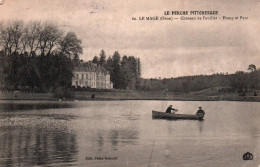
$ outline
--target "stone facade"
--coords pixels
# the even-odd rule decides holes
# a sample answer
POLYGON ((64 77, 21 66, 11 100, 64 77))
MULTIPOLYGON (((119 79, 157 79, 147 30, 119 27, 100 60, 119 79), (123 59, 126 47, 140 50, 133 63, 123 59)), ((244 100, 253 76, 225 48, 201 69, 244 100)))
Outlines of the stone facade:
POLYGON ((96 64, 90 62, 86 62, 78 65, 73 72, 72 85, 73 86, 77 88, 78 87, 85 88, 87 87, 101 89, 113 89, 113 84, 110 80, 110 75, 108 71, 107 71, 102 67, 96 64))

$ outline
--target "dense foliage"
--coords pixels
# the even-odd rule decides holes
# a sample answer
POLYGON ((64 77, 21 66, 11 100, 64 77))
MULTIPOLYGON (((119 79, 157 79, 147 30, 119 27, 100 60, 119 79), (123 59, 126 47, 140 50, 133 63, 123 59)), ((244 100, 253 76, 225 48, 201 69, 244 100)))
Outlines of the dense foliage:
POLYGON ((92 61, 94 63, 100 64, 102 66, 108 71, 109 71, 111 76, 111 80, 114 84, 114 88, 119 89, 128 89, 133 90, 137 89, 140 83, 141 71, 141 66, 140 59, 132 56, 123 56, 122 59, 118 51, 115 51, 112 57, 108 57, 107 61, 106 59, 106 55, 104 50, 101 50, 99 57, 95 56, 92 61))
POLYGON ((251 70, 250 65, 248 70, 250 70, 250 72, 245 72, 239 71, 234 74, 218 74, 208 75, 188 76, 175 78, 163 79, 142 79, 140 85, 140 90, 147 91, 165 91, 182 92, 199 91, 205 89, 216 87, 224 87, 227 89, 224 91, 234 92, 238 92, 240 93, 249 89, 252 90, 260 89, 260 84, 259 80, 260 76, 260 70, 251 70))
POLYGON ((75 33, 71 32, 65 33, 54 24, 46 22, 45 23, 34 21, 26 24, 21 21, 10 21, 0 25, 0 49, 2 50, 0 53, 1 67, 0 69, 1 89, 21 89, 45 91, 52 91, 59 87, 68 87, 71 82, 72 73, 74 66, 78 64, 79 60, 79 56, 78 55, 82 53, 81 41, 77 37, 75 33))
MULTIPOLYGON (((0 24, 0 88, 13 90, 20 89, 47 91, 60 90, 70 86, 73 68, 80 63, 79 56, 82 52, 81 40, 78 39, 75 33, 71 32, 66 33, 59 29, 56 25, 51 23, 34 21, 26 24, 22 21, 11 21, 0 24)), ((214 87, 225 87, 228 91, 239 92, 239 93, 249 89, 253 90, 260 89, 260 70, 257 70, 254 64, 248 66, 248 72, 239 71, 234 74, 220 74, 192 76, 164 79, 141 79, 141 66, 140 59, 132 56, 125 56, 121 57, 118 51, 115 51, 113 55, 106 58, 105 50, 101 50, 100 55, 93 58, 92 62, 100 65, 110 72, 111 78, 115 89, 124 89, 150 91, 163 91, 184 92, 197 91, 214 87)))

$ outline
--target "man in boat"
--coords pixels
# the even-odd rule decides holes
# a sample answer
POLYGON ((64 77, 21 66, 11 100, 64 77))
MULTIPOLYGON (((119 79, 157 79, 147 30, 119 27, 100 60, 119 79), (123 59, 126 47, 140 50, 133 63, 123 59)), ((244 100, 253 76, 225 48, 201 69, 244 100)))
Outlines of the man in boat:
MULTIPOLYGON (((172 108, 172 105, 171 105, 167 108, 166 113, 172 113, 171 110, 174 110, 176 112, 179 110, 172 108)), ((173 111, 173 113, 174 113, 174 112, 173 111)))
POLYGON ((196 113, 196 115, 198 115, 202 114, 204 117, 205 113, 203 109, 202 111, 202 107, 199 107, 199 109, 196 113))

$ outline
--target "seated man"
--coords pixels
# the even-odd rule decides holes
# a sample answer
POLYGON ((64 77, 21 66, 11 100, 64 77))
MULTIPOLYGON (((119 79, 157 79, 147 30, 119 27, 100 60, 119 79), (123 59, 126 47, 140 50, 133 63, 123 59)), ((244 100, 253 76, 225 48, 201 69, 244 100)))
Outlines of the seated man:
POLYGON ((201 115, 199 114, 205 115, 204 109, 203 111, 201 106, 200 108, 199 106, 199 110, 196 112, 196 115, 201 115))
MULTIPOLYGON (((171 110, 174 110, 176 112, 179 110, 172 108, 172 105, 171 105, 167 108, 166 113, 172 113, 171 110)), ((173 111, 173 113, 174 113, 174 112, 173 111)))

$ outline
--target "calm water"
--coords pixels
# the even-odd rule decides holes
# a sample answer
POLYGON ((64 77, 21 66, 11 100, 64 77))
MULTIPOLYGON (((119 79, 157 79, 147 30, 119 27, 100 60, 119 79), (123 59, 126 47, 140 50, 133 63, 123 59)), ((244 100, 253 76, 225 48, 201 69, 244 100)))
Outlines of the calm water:
POLYGON ((12 101, 10 105, 8 101, 0 101, 0 115, 0 166, 86 166, 90 167, 103 166, 120 167, 125 166, 136 167, 169 167, 175 166, 192 167, 196 166, 205 167, 234 167, 251 167, 260 165, 260 103, 238 102, 190 102, 150 101, 94 101, 62 102, 12 101), (152 120, 152 109, 157 110, 165 110, 169 104, 173 104, 173 107, 178 108, 180 113, 195 113, 198 106, 202 106, 206 113, 204 121, 184 120, 173 121, 165 120, 152 120), (242 157, 245 152, 251 152, 254 156, 254 160, 250 161, 244 161, 242 157), (106 157, 111 159, 105 160, 106 157))

